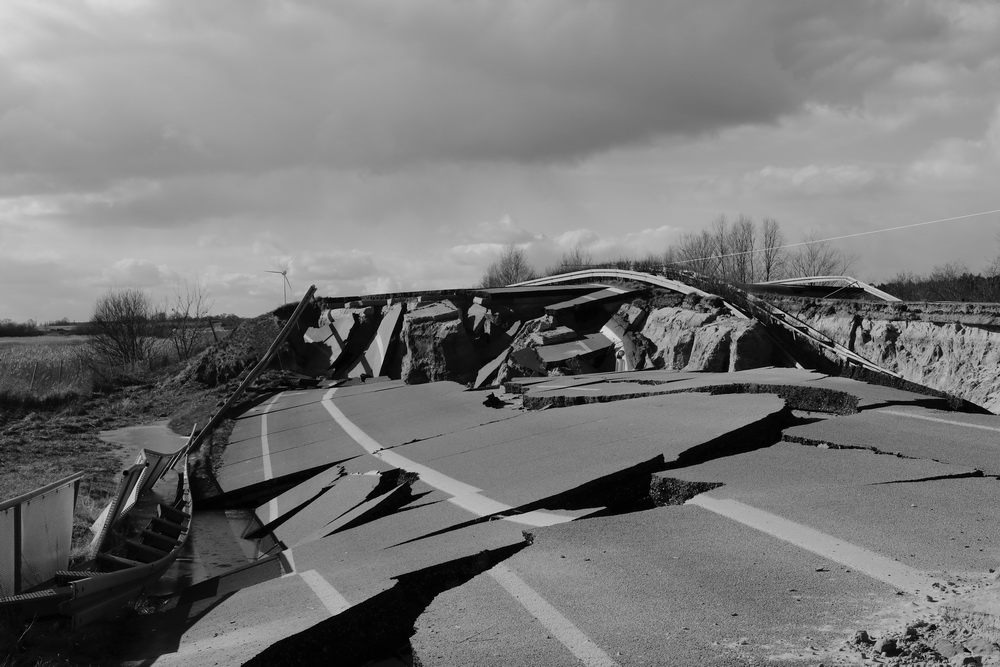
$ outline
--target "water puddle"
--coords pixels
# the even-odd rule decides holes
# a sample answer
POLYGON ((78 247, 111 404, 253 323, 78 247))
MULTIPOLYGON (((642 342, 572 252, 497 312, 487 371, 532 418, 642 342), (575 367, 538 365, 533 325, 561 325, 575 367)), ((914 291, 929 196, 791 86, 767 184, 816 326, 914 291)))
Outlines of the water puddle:
POLYGON ((242 537, 250 523, 256 521, 252 511, 243 509, 199 511, 196 506, 188 539, 171 568, 154 584, 146 591, 155 596, 167 596, 176 594, 193 585, 227 573, 234 568, 255 561, 262 555, 262 540, 249 540, 242 537))
MULTIPOLYGON (((188 540, 170 569, 156 582, 146 589, 153 596, 167 596, 175 594, 190 586, 223 574, 234 568, 256 560, 271 544, 262 545, 262 540, 247 540, 242 537, 255 519, 252 510, 221 510, 199 511, 196 502, 188 540)), ((146 425, 134 426, 100 432, 99 437, 104 441, 120 445, 122 449, 121 460, 123 469, 133 465, 142 448, 165 453, 175 451, 185 444, 186 436, 175 433, 168 428, 168 419, 146 425)))
POLYGON ((174 452, 186 443, 187 436, 179 435, 167 427, 168 420, 161 420, 147 425, 133 426, 99 432, 98 437, 103 441, 119 445, 122 449, 120 460, 124 469, 134 464, 141 449, 148 449, 159 452, 174 452))

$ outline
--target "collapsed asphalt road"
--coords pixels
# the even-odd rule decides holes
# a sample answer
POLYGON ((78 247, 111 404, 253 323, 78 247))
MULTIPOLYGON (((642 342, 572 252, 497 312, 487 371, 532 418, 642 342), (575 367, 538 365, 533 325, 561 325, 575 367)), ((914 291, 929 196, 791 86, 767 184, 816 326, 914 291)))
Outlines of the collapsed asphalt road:
POLYGON ((388 381, 278 393, 239 418, 219 467, 215 507, 251 508, 257 517, 250 529, 270 552, 227 575, 206 580, 173 599, 147 658, 158 664, 361 664, 383 658, 425 665, 857 664, 869 657, 930 662, 975 655, 994 661, 989 622, 990 571, 1000 560, 997 474, 991 453, 1000 418, 949 412, 940 400, 788 368, 722 374, 655 372, 525 380, 498 397, 446 382, 414 386, 388 381), (950 636, 944 618, 965 619, 950 636))

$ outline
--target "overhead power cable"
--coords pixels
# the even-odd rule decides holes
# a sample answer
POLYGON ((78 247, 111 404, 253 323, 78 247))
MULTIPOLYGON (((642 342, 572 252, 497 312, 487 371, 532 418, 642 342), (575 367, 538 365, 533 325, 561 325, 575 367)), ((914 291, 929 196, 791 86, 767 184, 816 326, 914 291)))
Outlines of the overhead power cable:
POLYGON ((754 249, 718 255, 714 255, 698 258, 675 260, 671 264, 679 264, 732 257, 768 251, 772 252, 778 250, 852 238, 863 236, 924 226, 1000 213, 1000 209, 987 211, 898 226, 849 234, 821 239, 816 239, 777 246, 754 249))

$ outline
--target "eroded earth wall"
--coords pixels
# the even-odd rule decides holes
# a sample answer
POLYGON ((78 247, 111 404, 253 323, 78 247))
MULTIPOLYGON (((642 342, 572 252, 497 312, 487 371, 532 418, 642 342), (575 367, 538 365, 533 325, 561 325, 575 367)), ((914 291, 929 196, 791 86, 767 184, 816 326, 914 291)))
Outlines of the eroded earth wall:
POLYGON ((893 303, 784 298, 773 303, 880 366, 898 373, 908 380, 959 396, 996 413, 1000 413, 1000 304, 942 303, 893 303))

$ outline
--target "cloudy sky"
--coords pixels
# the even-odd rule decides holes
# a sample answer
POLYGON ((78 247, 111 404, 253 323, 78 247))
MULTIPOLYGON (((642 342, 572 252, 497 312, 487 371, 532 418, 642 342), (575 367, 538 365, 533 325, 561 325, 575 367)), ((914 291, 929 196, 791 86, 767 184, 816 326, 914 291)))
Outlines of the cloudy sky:
MULTIPOLYGON (((88 319, 95 299, 113 286, 141 286, 159 298, 181 279, 201 281, 213 293, 216 311, 254 316, 281 303, 281 277, 264 272, 291 263, 287 274, 297 295, 313 282, 326 295, 471 286, 504 243, 517 242, 540 269, 580 243, 596 257, 660 252, 683 233, 702 229, 720 215, 774 216, 791 242, 810 232, 827 238, 1000 208, 1000 5, 994 2, 749 0, 299 0, 3 0, 0 4, 0 281, 0 319, 88 319)), ((978 272, 999 252, 1000 215, 994 214, 839 242, 838 247, 858 255, 853 273, 871 281, 959 260, 978 272)))

